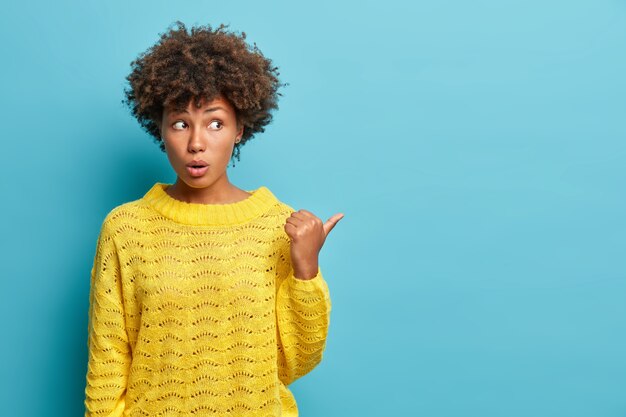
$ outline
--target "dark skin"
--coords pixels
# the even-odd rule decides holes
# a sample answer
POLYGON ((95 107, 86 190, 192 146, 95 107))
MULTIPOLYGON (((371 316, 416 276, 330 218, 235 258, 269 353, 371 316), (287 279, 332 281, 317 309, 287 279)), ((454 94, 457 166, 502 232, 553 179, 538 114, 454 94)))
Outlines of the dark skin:
POLYGON ((291 241, 291 247, 290 252, 294 270, 294 277, 301 279, 309 279, 314 278, 317 274, 319 253, 328 235, 340 219, 344 218, 344 214, 340 213, 334 215, 325 222, 307 210, 302 209, 292 213, 286 221, 284 228, 291 241))
MULTIPOLYGON (((175 183, 165 190, 173 198, 191 203, 210 204, 224 204, 236 202, 247 198, 250 194, 229 182, 226 168, 236 142, 242 139, 243 128, 238 121, 236 112, 232 105, 221 96, 211 101, 202 101, 202 106, 196 107, 191 101, 184 112, 176 112, 170 108, 164 109, 162 118, 158 124, 169 160, 178 177, 175 183), (203 160, 208 166, 206 173, 200 176, 192 176, 188 171, 186 165, 193 160, 203 160)), ((290 253, 295 277, 304 280, 312 279, 317 275, 319 254, 327 236, 344 214, 337 213, 324 222, 309 211, 302 209, 292 213, 286 220, 284 229, 290 240, 290 253)))

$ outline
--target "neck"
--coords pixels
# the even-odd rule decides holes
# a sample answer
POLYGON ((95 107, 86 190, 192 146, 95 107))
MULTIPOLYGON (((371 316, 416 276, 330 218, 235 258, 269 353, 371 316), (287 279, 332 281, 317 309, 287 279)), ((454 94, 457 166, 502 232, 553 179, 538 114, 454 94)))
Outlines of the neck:
POLYGON ((225 174, 208 187, 192 187, 187 184, 178 177, 175 183, 165 189, 166 193, 173 198, 187 203, 204 204, 226 204, 236 202, 248 197, 250 193, 240 189, 229 182, 228 178, 225 174))

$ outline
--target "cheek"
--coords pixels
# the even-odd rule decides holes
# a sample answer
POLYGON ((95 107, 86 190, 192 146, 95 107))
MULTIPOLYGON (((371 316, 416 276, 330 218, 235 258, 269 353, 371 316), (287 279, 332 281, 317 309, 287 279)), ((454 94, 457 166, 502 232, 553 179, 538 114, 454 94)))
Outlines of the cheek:
POLYGON ((186 151, 186 147, 185 143, 173 141, 170 139, 163 138, 164 145, 165 151, 169 160, 172 165, 176 165, 177 163, 179 166, 184 159, 186 151))
POLYGON ((222 155, 230 152, 234 146, 234 139, 228 134, 223 134, 221 135, 216 135, 216 137, 212 138, 210 144, 213 145, 208 147, 209 151, 211 148, 220 155, 222 155))

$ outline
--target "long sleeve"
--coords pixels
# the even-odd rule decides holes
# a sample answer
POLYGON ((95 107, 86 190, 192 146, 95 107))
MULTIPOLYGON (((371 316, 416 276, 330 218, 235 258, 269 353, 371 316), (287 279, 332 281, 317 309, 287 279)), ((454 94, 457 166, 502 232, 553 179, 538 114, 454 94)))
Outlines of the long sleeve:
POLYGON ((295 278, 292 267, 286 278, 281 281, 277 293, 276 306, 278 329, 278 360, 279 378, 286 386, 309 372, 321 362, 326 343, 330 319, 331 301, 328 287, 319 268, 316 276, 309 280, 295 278))
POLYGON ((85 401, 85 417, 118 417, 123 416, 128 375, 132 357, 126 328, 120 264, 109 222, 105 219, 98 239, 95 259, 91 272, 88 330, 88 366, 86 378, 85 401))

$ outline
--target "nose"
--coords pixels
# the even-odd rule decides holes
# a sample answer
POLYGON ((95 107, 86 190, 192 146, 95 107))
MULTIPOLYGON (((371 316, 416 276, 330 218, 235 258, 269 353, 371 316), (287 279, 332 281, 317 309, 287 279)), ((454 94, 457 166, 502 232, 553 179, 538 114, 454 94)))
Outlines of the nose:
POLYGON ((190 131, 190 135, 188 143, 188 152, 195 153, 200 152, 205 150, 205 141, 202 135, 202 128, 198 126, 191 130, 190 131))

